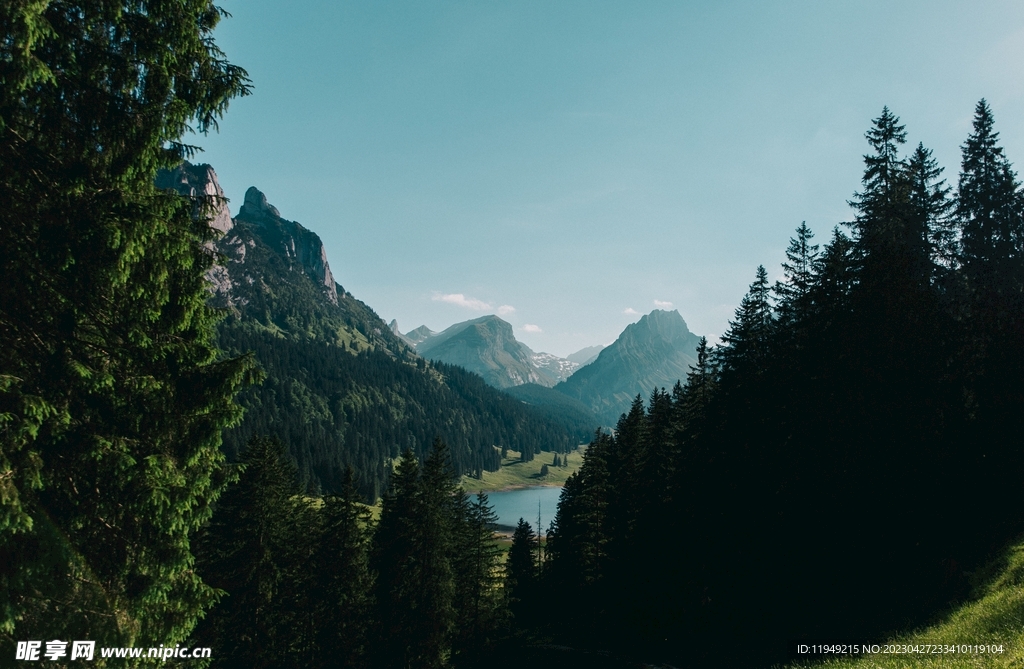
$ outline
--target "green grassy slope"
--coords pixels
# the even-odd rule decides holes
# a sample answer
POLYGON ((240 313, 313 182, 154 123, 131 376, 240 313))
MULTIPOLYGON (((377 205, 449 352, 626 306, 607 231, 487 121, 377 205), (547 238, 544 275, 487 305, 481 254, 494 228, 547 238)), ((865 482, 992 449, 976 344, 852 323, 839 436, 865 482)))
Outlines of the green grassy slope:
POLYGON ((993 566, 988 582, 978 589, 977 599, 954 610, 933 626, 894 639, 889 642, 899 650, 912 650, 900 646, 918 646, 919 653, 905 652, 897 654, 874 653, 856 658, 846 658, 814 663, 798 663, 792 667, 823 667, 842 669, 964 668, 996 668, 1024 666, 1024 543, 1019 543, 1008 550, 1001 562, 993 566), (994 646, 1002 648, 1002 652, 965 652, 934 654, 925 654, 920 646, 925 644, 967 646, 994 646))
POLYGON ((584 446, 559 458, 567 458, 567 466, 552 467, 553 453, 543 452, 535 456, 533 460, 528 462, 519 461, 519 453, 510 450, 507 457, 502 460, 500 469, 494 472, 484 471, 480 479, 467 476, 461 478, 460 483, 465 490, 471 494, 481 491, 488 492, 541 485, 562 486, 572 473, 579 469, 583 460, 584 446), (548 473, 545 477, 540 475, 541 466, 548 465, 548 473))

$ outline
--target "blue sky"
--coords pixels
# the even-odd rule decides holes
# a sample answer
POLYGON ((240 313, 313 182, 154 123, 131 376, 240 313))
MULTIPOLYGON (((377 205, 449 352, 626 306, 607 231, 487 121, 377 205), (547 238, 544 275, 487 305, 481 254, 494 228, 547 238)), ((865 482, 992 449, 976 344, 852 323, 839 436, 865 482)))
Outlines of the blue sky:
POLYGON ((846 202, 860 185, 865 130, 887 104, 908 126, 908 150, 920 141, 933 150, 954 184, 976 101, 988 98, 1008 156, 1024 166, 1024 2, 788 2, 350 2, 310 0, 227 0, 222 5, 233 15, 217 28, 217 42, 253 79, 253 95, 233 102, 217 134, 195 139, 206 151, 196 159, 213 164, 235 212, 247 187, 256 184, 283 215, 317 232, 325 242, 332 271, 343 286, 405 332, 424 323, 435 330, 487 313, 501 313, 528 346, 561 355, 612 339, 640 314, 671 303, 697 334, 721 335, 760 263, 775 277, 791 233, 804 219, 822 242, 833 226, 851 217, 846 202))

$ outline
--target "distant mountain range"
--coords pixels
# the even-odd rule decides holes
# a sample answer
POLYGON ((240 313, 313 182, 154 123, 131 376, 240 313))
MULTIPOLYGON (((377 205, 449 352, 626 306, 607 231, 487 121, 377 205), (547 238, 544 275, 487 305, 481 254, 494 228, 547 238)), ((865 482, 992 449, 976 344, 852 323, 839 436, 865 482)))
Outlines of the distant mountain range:
POLYGON ((588 438, 594 425, 516 400, 485 384, 480 377, 452 365, 427 363, 413 348, 417 340, 435 336, 423 327, 403 338, 386 325, 373 310, 338 285, 319 236, 298 223, 285 219, 258 188, 249 188, 237 215, 233 219, 212 166, 186 164, 158 176, 157 185, 190 196, 211 196, 216 201, 210 225, 223 234, 209 246, 221 258, 208 274, 212 303, 228 314, 218 327, 218 345, 231 356, 252 352, 266 373, 265 382, 242 393, 239 400, 246 410, 242 424, 224 433, 224 449, 235 458, 251 435, 268 434, 280 437, 296 462, 302 484, 309 492, 336 490, 347 465, 354 468, 363 494, 374 499, 382 493, 394 461, 406 447, 425 457, 435 437, 442 437, 450 446, 455 468, 461 474, 475 475, 499 468, 501 448, 522 452, 528 458, 541 450, 565 452, 588 438))
POLYGON ((578 368, 578 364, 547 353, 537 353, 515 339, 512 325, 497 316, 489 315, 456 324, 437 334, 423 326, 403 335, 404 340, 414 345, 417 352, 425 358, 455 364, 480 375, 491 385, 498 388, 508 388, 530 383, 550 387, 566 379, 578 368))
MULTIPOLYGON (((490 315, 456 324, 437 334, 423 326, 401 336, 426 358, 458 365, 479 374, 491 385, 508 391, 525 386, 541 386, 551 388, 579 402, 571 410, 578 414, 581 407, 589 410, 606 426, 613 426, 621 413, 626 412, 637 393, 647 399, 655 387, 671 388, 677 380, 685 380, 690 365, 694 364, 699 337, 691 333, 678 311, 655 311, 627 327, 616 341, 607 347, 591 346, 564 358, 545 353, 537 353, 515 339, 512 326, 497 316, 490 315)), ((509 393, 534 405, 568 407, 555 395, 534 390, 509 393)), ((392 323, 392 329, 397 332, 397 323, 392 323)))

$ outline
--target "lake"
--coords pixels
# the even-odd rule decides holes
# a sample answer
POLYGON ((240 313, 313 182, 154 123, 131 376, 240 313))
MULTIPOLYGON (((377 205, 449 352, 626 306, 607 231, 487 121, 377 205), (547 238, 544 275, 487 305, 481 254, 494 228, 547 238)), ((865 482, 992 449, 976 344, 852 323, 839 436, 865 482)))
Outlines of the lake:
POLYGON ((520 518, 526 519, 536 532, 538 501, 540 504, 541 522, 545 531, 555 516, 558 500, 563 488, 555 486, 539 486, 499 492, 487 493, 489 502, 498 516, 498 524, 507 527, 514 529, 520 518))

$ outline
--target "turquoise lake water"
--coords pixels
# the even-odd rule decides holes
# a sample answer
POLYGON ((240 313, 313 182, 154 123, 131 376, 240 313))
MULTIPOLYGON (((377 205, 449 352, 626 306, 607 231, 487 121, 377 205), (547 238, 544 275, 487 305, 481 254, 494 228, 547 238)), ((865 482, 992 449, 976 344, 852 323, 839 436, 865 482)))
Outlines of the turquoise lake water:
POLYGON ((545 531, 553 519, 557 508, 557 503, 562 490, 562 487, 545 486, 525 488, 508 491, 487 493, 488 499, 499 519, 499 525, 513 527, 517 525, 520 518, 526 519, 536 532, 538 508, 539 501, 542 527, 545 531))

